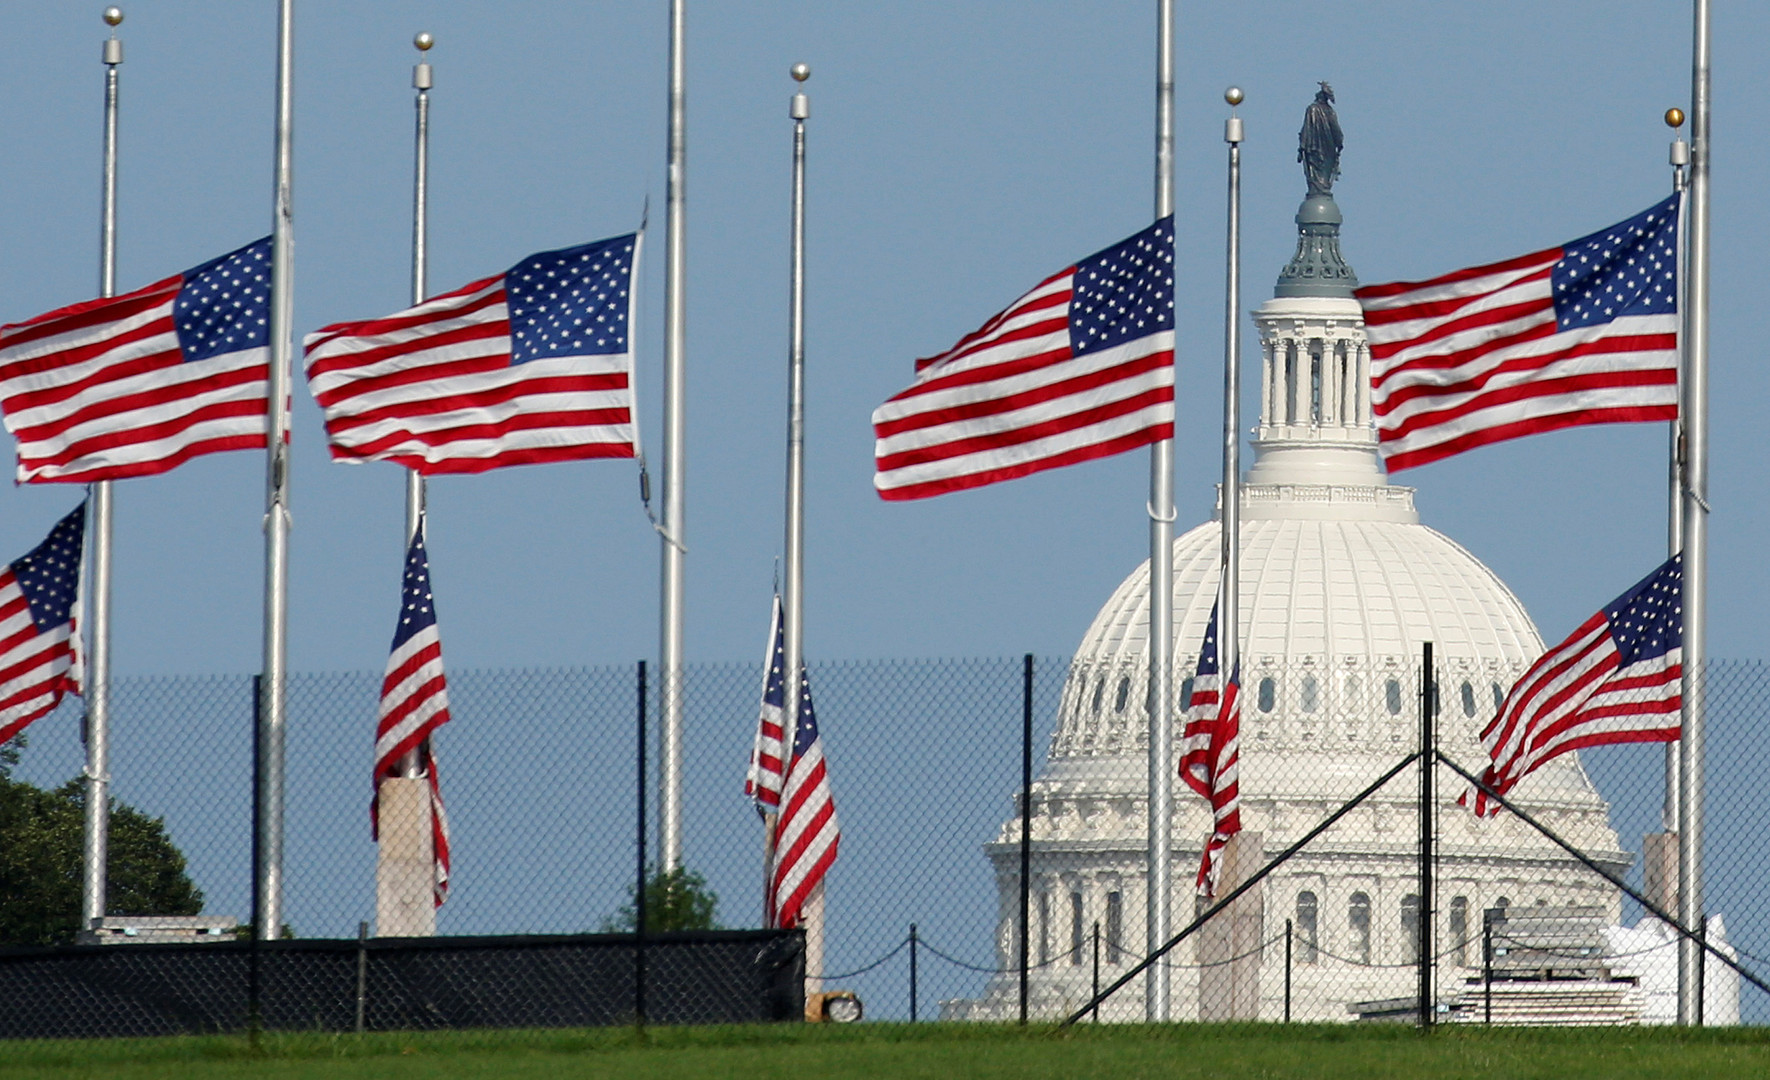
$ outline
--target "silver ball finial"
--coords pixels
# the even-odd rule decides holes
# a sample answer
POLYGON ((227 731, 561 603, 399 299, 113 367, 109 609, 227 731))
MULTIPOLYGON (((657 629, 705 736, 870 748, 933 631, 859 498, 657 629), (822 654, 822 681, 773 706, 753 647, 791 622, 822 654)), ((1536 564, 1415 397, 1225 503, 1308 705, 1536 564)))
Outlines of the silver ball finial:
POLYGON ((103 10, 102 17, 104 22, 111 27, 116 27, 124 21, 124 14, 121 8, 116 6, 110 6, 103 10))
POLYGON ((1234 86, 1230 86, 1224 92, 1224 100, 1231 106, 1237 106, 1243 102, 1244 98, 1244 94, 1241 88, 1234 86))
POLYGON ((802 62, 793 65, 790 71, 792 78, 797 81, 803 83, 811 76, 811 67, 807 64, 802 62))
POLYGON ((413 39, 413 44, 419 51, 423 52, 427 51, 433 47, 435 40, 432 34, 428 32, 418 32, 413 39))

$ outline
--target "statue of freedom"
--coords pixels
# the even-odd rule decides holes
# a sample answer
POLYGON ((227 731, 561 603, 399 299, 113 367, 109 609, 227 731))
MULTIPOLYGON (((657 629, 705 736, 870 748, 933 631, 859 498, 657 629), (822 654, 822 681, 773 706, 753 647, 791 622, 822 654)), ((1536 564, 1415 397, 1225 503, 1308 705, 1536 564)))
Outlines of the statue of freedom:
POLYGON ((1321 81, 1315 99, 1306 109, 1299 139, 1298 161, 1302 163, 1308 185, 1308 196, 1324 195, 1331 196, 1333 183, 1340 176, 1339 161, 1343 145, 1342 132, 1333 106, 1334 96, 1331 85, 1321 81))

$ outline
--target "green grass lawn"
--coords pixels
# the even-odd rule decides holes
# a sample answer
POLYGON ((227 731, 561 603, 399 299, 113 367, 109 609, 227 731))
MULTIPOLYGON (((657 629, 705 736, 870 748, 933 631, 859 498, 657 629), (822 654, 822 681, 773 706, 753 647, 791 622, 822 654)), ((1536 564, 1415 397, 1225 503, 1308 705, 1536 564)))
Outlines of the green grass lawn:
POLYGON ((868 1024, 847 1027, 788 1025, 743 1027, 461 1032, 397 1035, 267 1035, 256 1049, 241 1037, 0 1043, 0 1078, 121 1077, 257 1077, 385 1080, 462 1078, 560 1080, 575 1077, 782 1080, 885 1077, 1133 1080, 1140 1077, 1325 1078, 1401 1077, 1575 1080, 1590 1077, 1770 1077, 1770 1030, 1587 1029, 1583 1030, 1441 1029, 1428 1038, 1401 1026, 1082 1026, 1068 1030, 983 1026, 868 1024))

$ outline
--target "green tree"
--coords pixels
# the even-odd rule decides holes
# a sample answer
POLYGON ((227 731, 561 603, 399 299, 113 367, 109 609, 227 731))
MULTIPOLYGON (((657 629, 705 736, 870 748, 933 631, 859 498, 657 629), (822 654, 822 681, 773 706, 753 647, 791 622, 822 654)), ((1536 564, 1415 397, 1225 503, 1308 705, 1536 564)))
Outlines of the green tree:
MULTIPOLYGON (((70 944, 80 924, 81 868, 83 828, 83 784, 73 780, 51 792, 12 778, 0 771, 0 945, 70 944)), ((187 875, 185 858, 167 836, 164 821, 112 800, 110 815, 107 912, 116 915, 196 915, 203 909, 203 896, 187 875)))
MULTIPOLYGON (((703 876, 683 866, 669 871, 652 868, 646 881, 646 928, 648 933, 672 931, 721 929, 716 913, 717 895, 709 889, 703 876)), ((636 921, 634 886, 627 886, 628 901, 614 915, 604 920, 599 929, 604 933, 634 932, 636 921)))

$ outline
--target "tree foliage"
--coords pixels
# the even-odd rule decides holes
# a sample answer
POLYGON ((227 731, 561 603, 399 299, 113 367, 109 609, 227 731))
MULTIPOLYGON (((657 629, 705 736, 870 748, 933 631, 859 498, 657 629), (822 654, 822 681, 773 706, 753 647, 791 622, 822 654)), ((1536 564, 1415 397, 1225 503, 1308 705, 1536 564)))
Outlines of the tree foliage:
MULTIPOLYGON (((83 783, 72 780, 52 792, 10 778, 8 769, 0 765, 0 945, 71 944, 80 925, 84 800, 83 783)), ((199 915, 204 896, 187 875, 185 858, 169 838, 163 821, 112 800, 109 831, 107 913, 114 915, 199 915)))
MULTIPOLYGON (((703 876, 683 866, 667 871, 652 867, 646 882, 646 929, 648 933, 672 931, 721 929, 717 919, 717 894, 708 888, 703 876)), ((627 888, 628 900, 615 915, 605 920, 600 928, 604 932, 633 932, 636 924, 635 889, 631 883, 627 888)))

